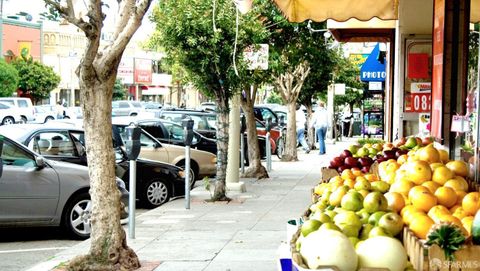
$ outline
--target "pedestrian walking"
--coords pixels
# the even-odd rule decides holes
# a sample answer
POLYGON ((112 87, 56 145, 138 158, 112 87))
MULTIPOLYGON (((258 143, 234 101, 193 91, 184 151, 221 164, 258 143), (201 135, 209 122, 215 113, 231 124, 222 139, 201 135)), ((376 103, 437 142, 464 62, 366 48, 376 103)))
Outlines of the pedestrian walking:
POLYGON ((297 140, 301 145, 304 151, 308 154, 310 151, 310 149, 305 139, 305 135, 306 119, 305 114, 301 108, 301 104, 297 104, 296 109, 296 124, 297 140))
POLYGON ((56 105, 56 111, 57 119, 63 119, 65 115, 65 109, 61 101, 58 101, 56 105))
POLYGON ((310 124, 311 128, 315 128, 316 132, 317 139, 319 144, 319 154, 322 155, 326 153, 325 141, 326 133, 328 126, 328 112, 326 111, 324 102, 320 101, 318 104, 319 106, 317 110, 315 111, 311 125, 310 124))

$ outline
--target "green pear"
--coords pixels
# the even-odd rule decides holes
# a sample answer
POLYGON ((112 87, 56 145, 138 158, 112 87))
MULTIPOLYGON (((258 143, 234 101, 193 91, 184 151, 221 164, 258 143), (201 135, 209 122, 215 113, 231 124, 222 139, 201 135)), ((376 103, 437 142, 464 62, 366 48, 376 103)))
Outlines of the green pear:
POLYGON ((387 192, 389 190, 390 186, 391 185, 386 182, 382 181, 375 181, 371 183, 371 189, 372 191, 376 191, 382 193, 382 194, 387 192))
POLYGON ((352 211, 357 211, 363 208, 363 196, 358 192, 354 190, 350 190, 347 194, 342 197, 341 203, 341 207, 347 210, 352 211))
POLYGON ((336 225, 332 222, 326 222, 328 223, 323 223, 318 230, 320 231, 323 230, 332 230, 341 231, 341 229, 336 225))
POLYGON ((379 226, 376 226, 370 230, 369 235, 368 237, 371 238, 377 236, 383 236, 392 237, 390 233, 388 233, 388 231, 383 228, 379 226))
POLYGON ((322 223, 320 221, 313 219, 309 219, 302 224, 301 228, 301 232, 304 237, 305 237, 312 232, 318 230, 322 223))
POLYGON ((374 226, 378 226, 379 221, 382 216, 386 214, 386 212, 384 211, 378 211, 370 215, 369 220, 368 218, 368 223, 374 225, 374 226))
POLYGON ((361 223, 362 221, 362 224, 367 224, 368 222, 368 218, 369 220, 370 214, 364 209, 359 210, 361 211, 356 212, 357 216, 361 217, 360 218, 361 223))

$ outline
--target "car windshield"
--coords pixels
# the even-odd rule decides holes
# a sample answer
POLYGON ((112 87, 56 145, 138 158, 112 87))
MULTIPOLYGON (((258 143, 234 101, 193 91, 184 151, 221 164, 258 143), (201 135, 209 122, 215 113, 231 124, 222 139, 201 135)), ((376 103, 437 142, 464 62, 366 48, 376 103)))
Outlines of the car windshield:
POLYGON ((132 105, 136 108, 142 108, 142 104, 139 102, 131 102, 132 105))

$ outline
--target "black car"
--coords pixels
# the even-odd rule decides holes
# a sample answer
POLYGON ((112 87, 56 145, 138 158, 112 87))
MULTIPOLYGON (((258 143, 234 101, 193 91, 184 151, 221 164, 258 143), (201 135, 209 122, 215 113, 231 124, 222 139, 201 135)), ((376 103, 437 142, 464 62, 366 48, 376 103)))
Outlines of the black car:
POLYGON ((199 133, 207 138, 216 139, 216 113, 203 111, 182 109, 171 109, 169 110, 162 110, 159 114, 159 118, 177 123, 181 123, 181 121, 187 117, 190 117, 194 122, 194 129, 199 133))
MULTIPOLYGON (((34 151, 49 159, 73 163, 83 165, 87 165, 85 146, 84 134, 83 130, 62 125, 52 125, 20 124, 11 126, 7 129, 4 128, 0 129, 0 133, 15 139, 29 148, 34 151)), ((173 197, 183 196, 185 192, 184 185, 184 174, 182 169, 176 166, 156 161, 141 159, 137 159, 137 185, 136 196, 140 201, 141 205, 147 208, 154 208, 159 206, 166 202, 173 197)), ((116 169, 116 175, 124 181, 128 188, 129 178, 129 162, 127 161, 126 154, 120 146, 115 146, 116 169)))

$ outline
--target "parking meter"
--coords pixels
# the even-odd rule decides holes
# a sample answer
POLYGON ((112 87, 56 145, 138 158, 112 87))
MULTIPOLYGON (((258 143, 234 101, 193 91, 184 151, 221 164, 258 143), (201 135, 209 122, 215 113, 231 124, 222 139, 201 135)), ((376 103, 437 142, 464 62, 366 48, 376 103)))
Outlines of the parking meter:
POLYGON ((266 131, 269 132, 271 131, 272 125, 272 119, 269 117, 267 117, 266 120, 266 131))
POLYGON ((186 147, 185 148, 185 207, 186 209, 190 209, 190 190, 191 186, 190 181, 191 176, 190 175, 190 146, 192 142, 193 138, 193 130, 194 122, 191 118, 187 118, 183 120, 182 121, 182 125, 184 129, 184 142, 186 147))
POLYGON ((246 120, 245 115, 242 115, 240 120, 241 120, 240 132, 243 134, 246 130, 246 120))
POLYGON ((140 151, 141 147, 140 138, 141 130, 139 127, 131 125, 125 128, 126 132, 127 139, 125 142, 126 151, 127 157, 129 160, 135 160, 138 158, 140 151))
POLYGON ((131 126, 126 127, 126 135, 127 139, 125 143, 127 157, 130 161, 129 162, 129 232, 130 238, 135 239, 135 220, 136 198, 136 160, 138 157, 140 152, 141 146, 140 140, 141 130, 140 128, 134 125, 129 125, 131 126))
POLYGON ((183 120, 182 121, 182 125, 184 128, 184 143, 186 146, 190 146, 192 142, 193 138, 193 130, 194 122, 192 119, 188 118, 187 118, 183 120))

